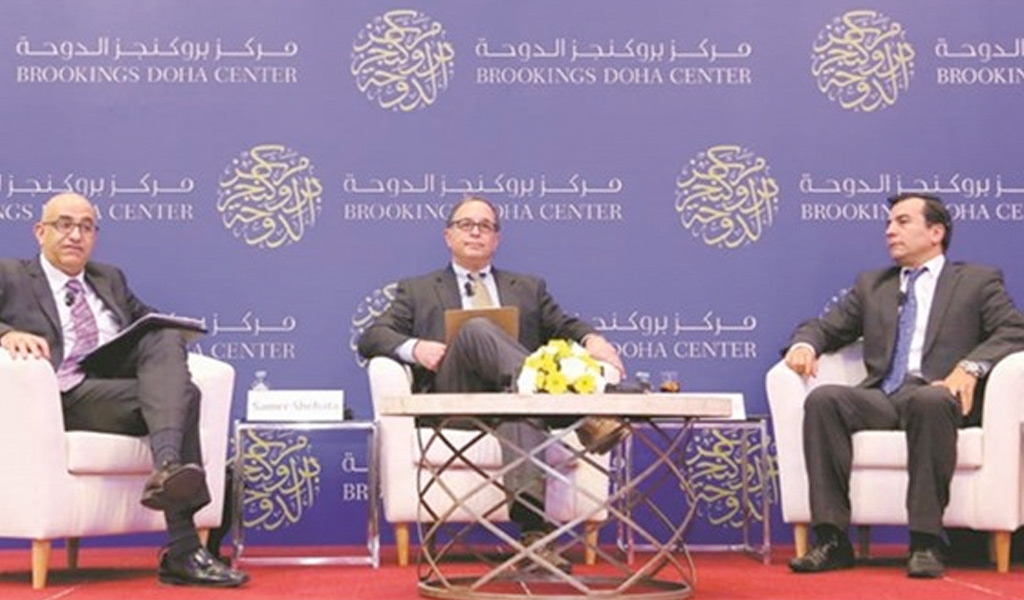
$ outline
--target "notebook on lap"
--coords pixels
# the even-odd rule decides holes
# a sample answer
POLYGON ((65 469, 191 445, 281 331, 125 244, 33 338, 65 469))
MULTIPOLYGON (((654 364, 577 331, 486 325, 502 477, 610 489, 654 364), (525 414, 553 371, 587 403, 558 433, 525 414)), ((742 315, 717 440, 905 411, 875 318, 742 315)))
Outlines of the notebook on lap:
POLYGON ((465 322, 471 318, 480 317, 488 319, 497 325, 514 339, 518 339, 519 329, 519 312, 518 307, 512 306, 472 309, 449 309, 445 311, 445 343, 450 344, 465 322))

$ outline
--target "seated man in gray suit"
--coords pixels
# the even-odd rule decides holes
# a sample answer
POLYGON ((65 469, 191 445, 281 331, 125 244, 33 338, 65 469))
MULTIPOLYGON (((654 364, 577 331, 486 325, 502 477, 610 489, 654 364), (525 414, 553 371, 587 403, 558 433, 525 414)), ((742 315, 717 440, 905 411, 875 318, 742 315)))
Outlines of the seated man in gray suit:
POLYGON ((910 577, 937 578, 945 572, 940 547, 943 513, 949 501, 950 485, 956 464, 957 428, 980 421, 981 384, 995 363, 1007 355, 1024 348, 1024 320, 1005 290, 1001 273, 995 268, 948 261, 945 256, 954 229, 950 216, 939 197, 921 194, 904 194, 890 199, 891 210, 884 237, 895 266, 862 273, 846 296, 826 316, 808 321, 796 328, 784 362, 799 375, 816 375, 818 355, 835 350, 863 337, 867 378, 856 387, 823 385, 810 392, 804 406, 804 449, 809 485, 812 525, 818 542, 807 554, 789 562, 792 571, 806 573, 853 567, 854 559, 847 532, 850 521, 849 483, 852 459, 851 435, 859 430, 899 429, 906 430, 909 479, 906 501, 909 521, 911 555, 907 566, 910 577))
MULTIPOLYGON (((555 337, 579 341, 595 359, 605 361, 624 374, 623 365, 614 347, 585 322, 565 314, 550 295, 542 278, 495 269, 491 263, 500 241, 498 213, 489 200, 469 196, 454 207, 443 236, 452 256, 451 264, 438 271, 399 282, 395 298, 388 310, 361 336, 357 348, 364 357, 389 356, 413 365, 415 392, 483 392, 504 391, 514 380, 528 354, 555 337), (520 322, 518 341, 486 319, 470 319, 449 346, 443 342, 445 335, 444 310, 455 308, 471 308, 483 305, 518 307, 520 322)), ((512 520, 519 524, 525 542, 548 528, 543 517, 544 481, 540 469, 528 466, 506 477, 506 487, 516 491, 510 509, 512 520)), ((513 440, 526 449, 543 443, 545 431, 524 423, 505 423, 500 434, 513 440)), ((596 438, 594 432, 583 429, 580 438, 589 449, 609 450, 614 439, 596 438)), ((562 557, 547 556, 550 561, 565 569, 570 565, 562 557)))
POLYGON ((142 491, 141 503, 148 508, 165 512, 170 541, 161 553, 158 577, 162 583, 233 588, 246 582, 249 576, 214 559, 200 544, 192 516, 210 500, 202 464, 198 430, 200 390, 190 381, 184 339, 176 330, 159 329, 144 335, 127 353, 84 368, 78 361, 141 316, 153 311, 133 295, 122 272, 114 266, 90 261, 98 231, 96 208, 85 198, 72 192, 53 196, 43 207, 42 219, 33 226, 41 255, 26 260, 0 259, 0 346, 16 358, 49 360, 57 374, 66 429, 149 436, 155 468, 142 491))

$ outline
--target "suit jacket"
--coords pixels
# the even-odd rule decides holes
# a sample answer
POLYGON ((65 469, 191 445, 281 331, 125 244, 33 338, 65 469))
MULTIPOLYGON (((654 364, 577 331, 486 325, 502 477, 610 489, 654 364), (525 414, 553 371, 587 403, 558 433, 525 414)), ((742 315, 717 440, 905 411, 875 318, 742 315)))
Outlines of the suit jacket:
MULTIPOLYGON (((56 305, 48 281, 40 263, 41 257, 26 260, 0 259, 0 337, 10 331, 17 330, 38 335, 46 339, 50 347, 51 362, 57 369, 63 359, 63 335, 56 305)), ((122 327, 154 310, 137 299, 128 287, 125 276, 121 270, 108 264, 89 262, 85 265, 84 278, 104 303, 114 314, 122 327)))
MULTIPOLYGON (((432 273, 399 281, 393 303, 360 338, 358 344, 359 353, 367 358, 382 355, 397 358, 396 349, 409 338, 443 341, 445 336, 444 313, 446 309, 463 308, 454 270, 449 266, 432 273)), ((566 338, 579 341, 594 330, 590 325, 563 312, 549 293, 544 279, 492 268, 491 272, 497 286, 501 305, 519 307, 519 342, 531 352, 553 338, 566 338)), ((414 364, 414 391, 430 391, 433 381, 433 373, 414 364)))
MULTIPOLYGON (((1001 271, 991 267, 947 261, 938 278, 931 310, 927 323, 922 359, 922 375, 929 381, 940 380, 947 376, 959 361, 965 359, 995 363, 1006 355, 1024 348, 1024 317, 1014 306, 1004 287, 1001 271)), ((863 336, 867 376, 860 385, 867 388, 878 385, 886 375, 895 349, 898 309, 900 267, 894 267, 862 273, 838 305, 823 317, 807 321, 798 327, 789 344, 804 342, 814 347, 818 354, 834 351, 863 336)))

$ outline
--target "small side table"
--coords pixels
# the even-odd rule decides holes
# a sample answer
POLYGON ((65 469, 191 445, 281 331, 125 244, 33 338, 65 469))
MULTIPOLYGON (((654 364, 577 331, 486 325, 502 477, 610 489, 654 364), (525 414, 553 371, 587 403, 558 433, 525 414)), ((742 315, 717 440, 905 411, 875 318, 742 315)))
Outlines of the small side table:
MULTIPOLYGON (((738 466, 738 472, 734 472, 730 487, 738 487, 741 543, 701 544, 686 542, 687 549, 697 551, 726 551, 741 552, 760 559, 765 565, 770 564, 771 552, 770 507, 775 472, 769 451, 770 441, 766 416, 758 415, 739 419, 697 419, 688 424, 680 418, 679 423, 673 423, 673 419, 658 419, 657 424, 664 429, 687 426, 693 430, 693 436, 696 441, 703 435, 720 435, 721 448, 709 452, 711 459, 723 459, 738 466), (759 545, 752 541, 751 529, 761 520, 761 541, 759 545), (751 449, 755 449, 753 460, 761 464, 752 464, 751 449), (729 455, 715 457, 723 451, 729 455), (751 486, 756 480, 760 484, 751 486)), ((628 487, 634 478, 635 460, 633 441, 631 437, 616 449, 614 485, 620 488, 628 487)), ((617 544, 631 562, 636 551, 650 552, 655 548, 649 544, 637 544, 633 530, 624 531, 620 529, 617 534, 617 544)), ((657 518, 664 518, 672 510, 668 507, 659 507, 653 503, 653 493, 638 499, 628 499, 624 511, 632 515, 642 503, 657 518)), ((701 463, 706 457, 696 456, 693 463, 678 466, 689 471, 699 498, 705 470, 701 463)), ((700 442, 691 443, 691 449, 701 452, 700 442)))
POLYGON ((378 569, 380 562, 379 515, 378 430, 377 423, 369 421, 311 422, 235 422, 235 450, 232 487, 234 500, 233 521, 233 564, 296 565, 368 565, 378 569), (363 555, 334 556, 330 555, 312 556, 245 556, 245 529, 243 525, 245 492, 247 483, 245 475, 247 442, 255 432, 276 432, 361 431, 366 433, 366 473, 368 492, 367 553, 363 555))

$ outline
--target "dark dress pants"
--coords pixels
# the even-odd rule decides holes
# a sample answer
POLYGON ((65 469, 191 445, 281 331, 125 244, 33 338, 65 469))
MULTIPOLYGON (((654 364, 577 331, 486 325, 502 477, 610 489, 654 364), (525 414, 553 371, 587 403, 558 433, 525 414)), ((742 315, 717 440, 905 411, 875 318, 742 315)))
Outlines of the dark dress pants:
MULTIPOLYGON (((440 392, 488 392, 509 391, 529 351, 492 322, 481 317, 466 322, 449 346, 435 378, 435 391, 440 392)), ((542 512, 545 491, 544 472, 536 465, 528 462, 507 472, 504 482, 512 502, 510 509, 512 519, 525 530, 542 528, 543 518, 538 512, 542 512)), ((497 427, 498 434, 517 448, 530 449, 541 445, 547 438, 547 431, 542 421, 534 419, 515 420, 503 420, 497 427)), ((522 456, 504 442, 501 446, 503 463, 508 464, 522 456)))
MULTIPOLYGON (((187 366, 186 344, 180 333, 172 329, 158 329, 144 335, 126 355, 88 369, 82 383, 62 394, 65 430, 82 430, 142 436, 152 432, 170 429, 182 432, 181 460, 185 463, 203 464, 199 433, 200 391, 192 382, 187 366)), ((197 497, 187 502, 187 508, 201 507, 210 501, 209 491, 204 487, 197 497)))
POLYGON ((909 482, 906 499, 910 531, 938 535, 942 530, 942 517, 949 500, 949 489, 956 463, 957 432, 962 423, 958 401, 944 388, 927 384, 920 380, 909 380, 890 397, 879 390, 827 384, 809 393, 804 406, 804 449, 809 485, 812 526, 832 525, 846 532, 851 518, 849 487, 852 460, 852 434, 864 430, 904 430, 906 434, 909 482))

